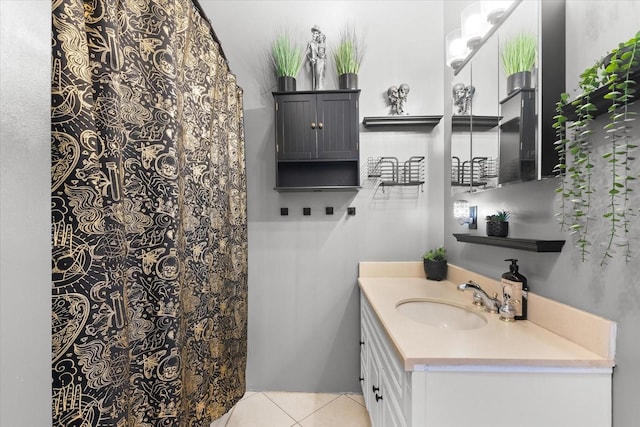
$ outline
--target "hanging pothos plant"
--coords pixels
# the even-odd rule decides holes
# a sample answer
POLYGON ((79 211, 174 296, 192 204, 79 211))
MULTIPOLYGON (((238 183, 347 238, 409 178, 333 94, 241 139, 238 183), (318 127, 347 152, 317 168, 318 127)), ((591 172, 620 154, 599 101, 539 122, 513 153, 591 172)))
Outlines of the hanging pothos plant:
POLYGON ((557 191, 562 196, 558 216, 563 230, 568 230, 576 235, 576 243, 585 262, 591 246, 590 235, 590 224, 598 219, 591 210, 593 197, 596 192, 593 180, 594 166, 598 164, 592 153, 593 120, 598 111, 597 103, 607 109, 608 120, 604 126, 608 147, 602 157, 609 165, 609 175, 606 195, 608 199, 607 208, 601 217, 609 221, 609 230, 601 263, 605 263, 614 255, 616 246, 621 247, 627 262, 631 262, 631 250, 628 237, 632 218, 637 213, 630 205, 630 197, 637 174, 632 168, 633 150, 638 147, 632 143, 631 126, 636 113, 629 110, 629 106, 636 98, 636 90, 640 60, 640 31, 631 40, 621 44, 607 57, 597 62, 581 74, 579 84, 582 94, 571 102, 567 93, 563 93, 556 106, 555 124, 557 140, 555 144, 560 159, 555 171, 563 178, 557 191), (570 109, 575 109, 575 116, 570 120, 566 113, 570 109))

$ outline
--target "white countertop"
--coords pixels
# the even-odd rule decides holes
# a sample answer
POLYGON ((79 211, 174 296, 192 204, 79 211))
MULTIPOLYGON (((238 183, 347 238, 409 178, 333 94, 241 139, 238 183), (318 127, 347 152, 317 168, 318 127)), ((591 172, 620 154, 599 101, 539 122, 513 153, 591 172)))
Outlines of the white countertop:
POLYGON ((485 312, 483 308, 472 305, 472 292, 458 292, 455 284, 448 281, 439 282, 415 277, 360 277, 359 282, 360 287, 373 309, 404 364, 405 371, 420 370, 427 366, 462 366, 542 367, 577 368, 612 368, 615 360, 597 354, 530 321, 503 322, 498 315, 485 312), (396 308, 398 302, 418 298, 438 300, 463 306, 486 317, 487 324, 477 329, 461 330, 435 327, 412 320, 400 313, 396 308))

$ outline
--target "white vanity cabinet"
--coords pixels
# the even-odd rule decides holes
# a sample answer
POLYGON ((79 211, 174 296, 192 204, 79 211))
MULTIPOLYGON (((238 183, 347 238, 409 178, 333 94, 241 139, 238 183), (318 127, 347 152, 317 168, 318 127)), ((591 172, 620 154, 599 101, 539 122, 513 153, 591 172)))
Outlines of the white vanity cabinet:
MULTIPOLYGON (((611 427, 611 387, 612 371, 611 367, 577 366, 554 367, 552 362, 541 360, 539 365, 508 365, 500 361, 500 349, 492 352, 497 361, 494 365, 485 361, 476 365, 471 361, 452 358, 449 364, 446 358, 407 367, 365 294, 361 291, 361 380, 363 395, 373 427, 485 427, 529 427, 552 426, 575 427, 611 427)), ((426 334, 415 334, 415 340, 425 340, 429 347, 440 345, 426 334)), ((461 334, 457 342, 458 351, 464 352, 465 334, 461 334)))

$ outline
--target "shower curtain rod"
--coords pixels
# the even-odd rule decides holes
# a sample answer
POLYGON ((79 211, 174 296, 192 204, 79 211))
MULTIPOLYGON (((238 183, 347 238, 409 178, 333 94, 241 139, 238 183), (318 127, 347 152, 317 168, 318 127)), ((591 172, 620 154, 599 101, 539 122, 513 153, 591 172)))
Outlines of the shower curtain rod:
POLYGON ((218 45, 221 54, 228 66, 228 60, 226 55, 223 50, 222 45, 213 28, 212 22, 207 16, 200 4, 198 0, 192 0, 193 4, 200 14, 204 20, 209 24, 210 32, 213 38, 218 45))

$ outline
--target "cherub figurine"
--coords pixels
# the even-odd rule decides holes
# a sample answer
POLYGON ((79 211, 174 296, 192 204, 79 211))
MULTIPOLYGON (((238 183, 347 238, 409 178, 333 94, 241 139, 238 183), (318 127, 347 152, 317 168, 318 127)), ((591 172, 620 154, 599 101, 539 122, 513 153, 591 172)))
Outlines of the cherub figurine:
POLYGON ((398 104, 399 100, 398 93, 398 88, 395 86, 391 86, 387 91, 387 97, 391 107, 391 114, 398 114, 398 104))
POLYGON ((466 86, 462 83, 458 83, 453 86, 452 92, 453 96, 454 106, 457 110, 457 114, 466 114, 470 113, 472 99, 475 92, 475 88, 471 85, 466 86))
POLYGON ((387 97, 391 107, 391 114, 400 115, 405 115, 405 106, 410 88, 408 85, 403 83, 399 87, 393 86, 389 87, 387 91, 387 97))
POLYGON ((408 84, 404 83, 399 86, 398 93, 399 100, 398 107, 398 114, 405 114, 405 106, 410 88, 408 84))

